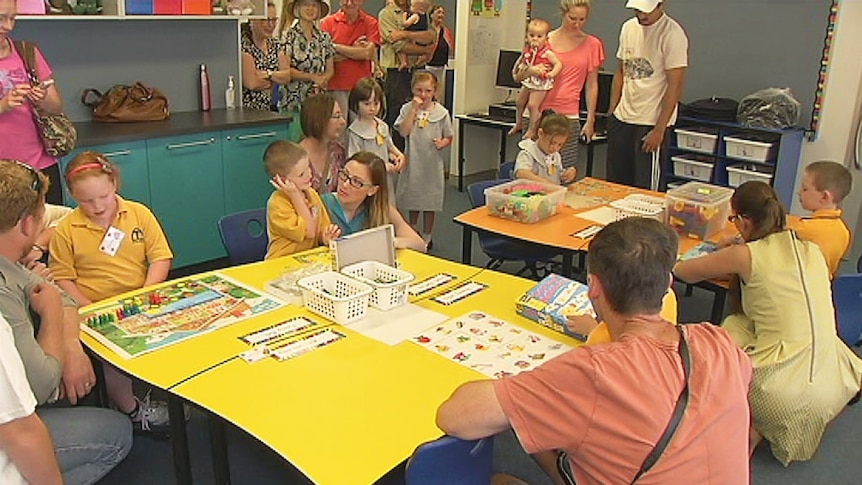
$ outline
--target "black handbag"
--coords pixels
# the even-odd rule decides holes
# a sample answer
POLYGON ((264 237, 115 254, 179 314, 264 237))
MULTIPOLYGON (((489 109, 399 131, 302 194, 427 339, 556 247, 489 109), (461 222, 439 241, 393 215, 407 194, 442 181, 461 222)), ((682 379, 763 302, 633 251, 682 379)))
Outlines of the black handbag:
POLYGON ((697 100, 686 104, 682 103, 680 112, 682 116, 693 118, 715 121, 735 122, 737 118, 737 114, 739 103, 734 99, 713 97, 697 100))

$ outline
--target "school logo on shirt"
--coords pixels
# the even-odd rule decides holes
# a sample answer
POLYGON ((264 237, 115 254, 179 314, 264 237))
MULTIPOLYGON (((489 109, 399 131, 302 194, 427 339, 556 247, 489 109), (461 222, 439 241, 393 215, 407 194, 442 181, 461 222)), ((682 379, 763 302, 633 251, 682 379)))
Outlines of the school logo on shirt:
POLYGON ((144 242, 144 233, 142 229, 140 228, 135 228, 131 233, 131 239, 133 243, 140 243, 144 242))

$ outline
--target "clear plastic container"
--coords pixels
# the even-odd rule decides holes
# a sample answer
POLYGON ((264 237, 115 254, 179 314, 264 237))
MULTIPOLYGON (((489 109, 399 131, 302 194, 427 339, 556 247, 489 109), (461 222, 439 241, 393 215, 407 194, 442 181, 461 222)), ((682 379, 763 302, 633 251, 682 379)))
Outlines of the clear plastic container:
POLYGON ((485 189, 486 204, 491 215, 524 223, 535 223, 556 214, 560 206, 564 203, 566 188, 552 184, 520 179, 485 189))
POLYGON ((730 200, 734 189, 716 186, 700 182, 689 182, 675 189, 668 190, 666 199, 667 209, 667 224, 677 231, 680 235, 705 240, 723 229, 726 223, 730 208, 730 200))

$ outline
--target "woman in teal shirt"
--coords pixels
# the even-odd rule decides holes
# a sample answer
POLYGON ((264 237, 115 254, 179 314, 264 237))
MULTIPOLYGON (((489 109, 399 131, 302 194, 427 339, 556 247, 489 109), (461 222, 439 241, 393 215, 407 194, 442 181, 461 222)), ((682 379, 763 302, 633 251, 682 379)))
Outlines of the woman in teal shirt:
POLYGON ((373 153, 361 151, 354 154, 339 172, 336 192, 321 194, 321 198, 333 223, 339 226, 342 235, 348 235, 358 231, 387 224, 394 226, 396 248, 408 248, 425 253, 427 249, 423 240, 389 201, 389 191, 387 185, 387 174, 384 161, 373 153))

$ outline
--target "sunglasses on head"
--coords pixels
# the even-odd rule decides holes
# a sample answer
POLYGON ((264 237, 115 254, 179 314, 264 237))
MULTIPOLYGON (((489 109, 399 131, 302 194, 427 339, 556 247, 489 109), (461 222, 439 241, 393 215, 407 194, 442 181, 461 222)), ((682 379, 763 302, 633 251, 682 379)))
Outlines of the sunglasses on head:
POLYGON ((39 176, 39 172, 31 166, 16 160, 13 160, 14 163, 28 171, 32 177, 31 189, 40 194, 43 188, 43 184, 42 180, 39 176))

